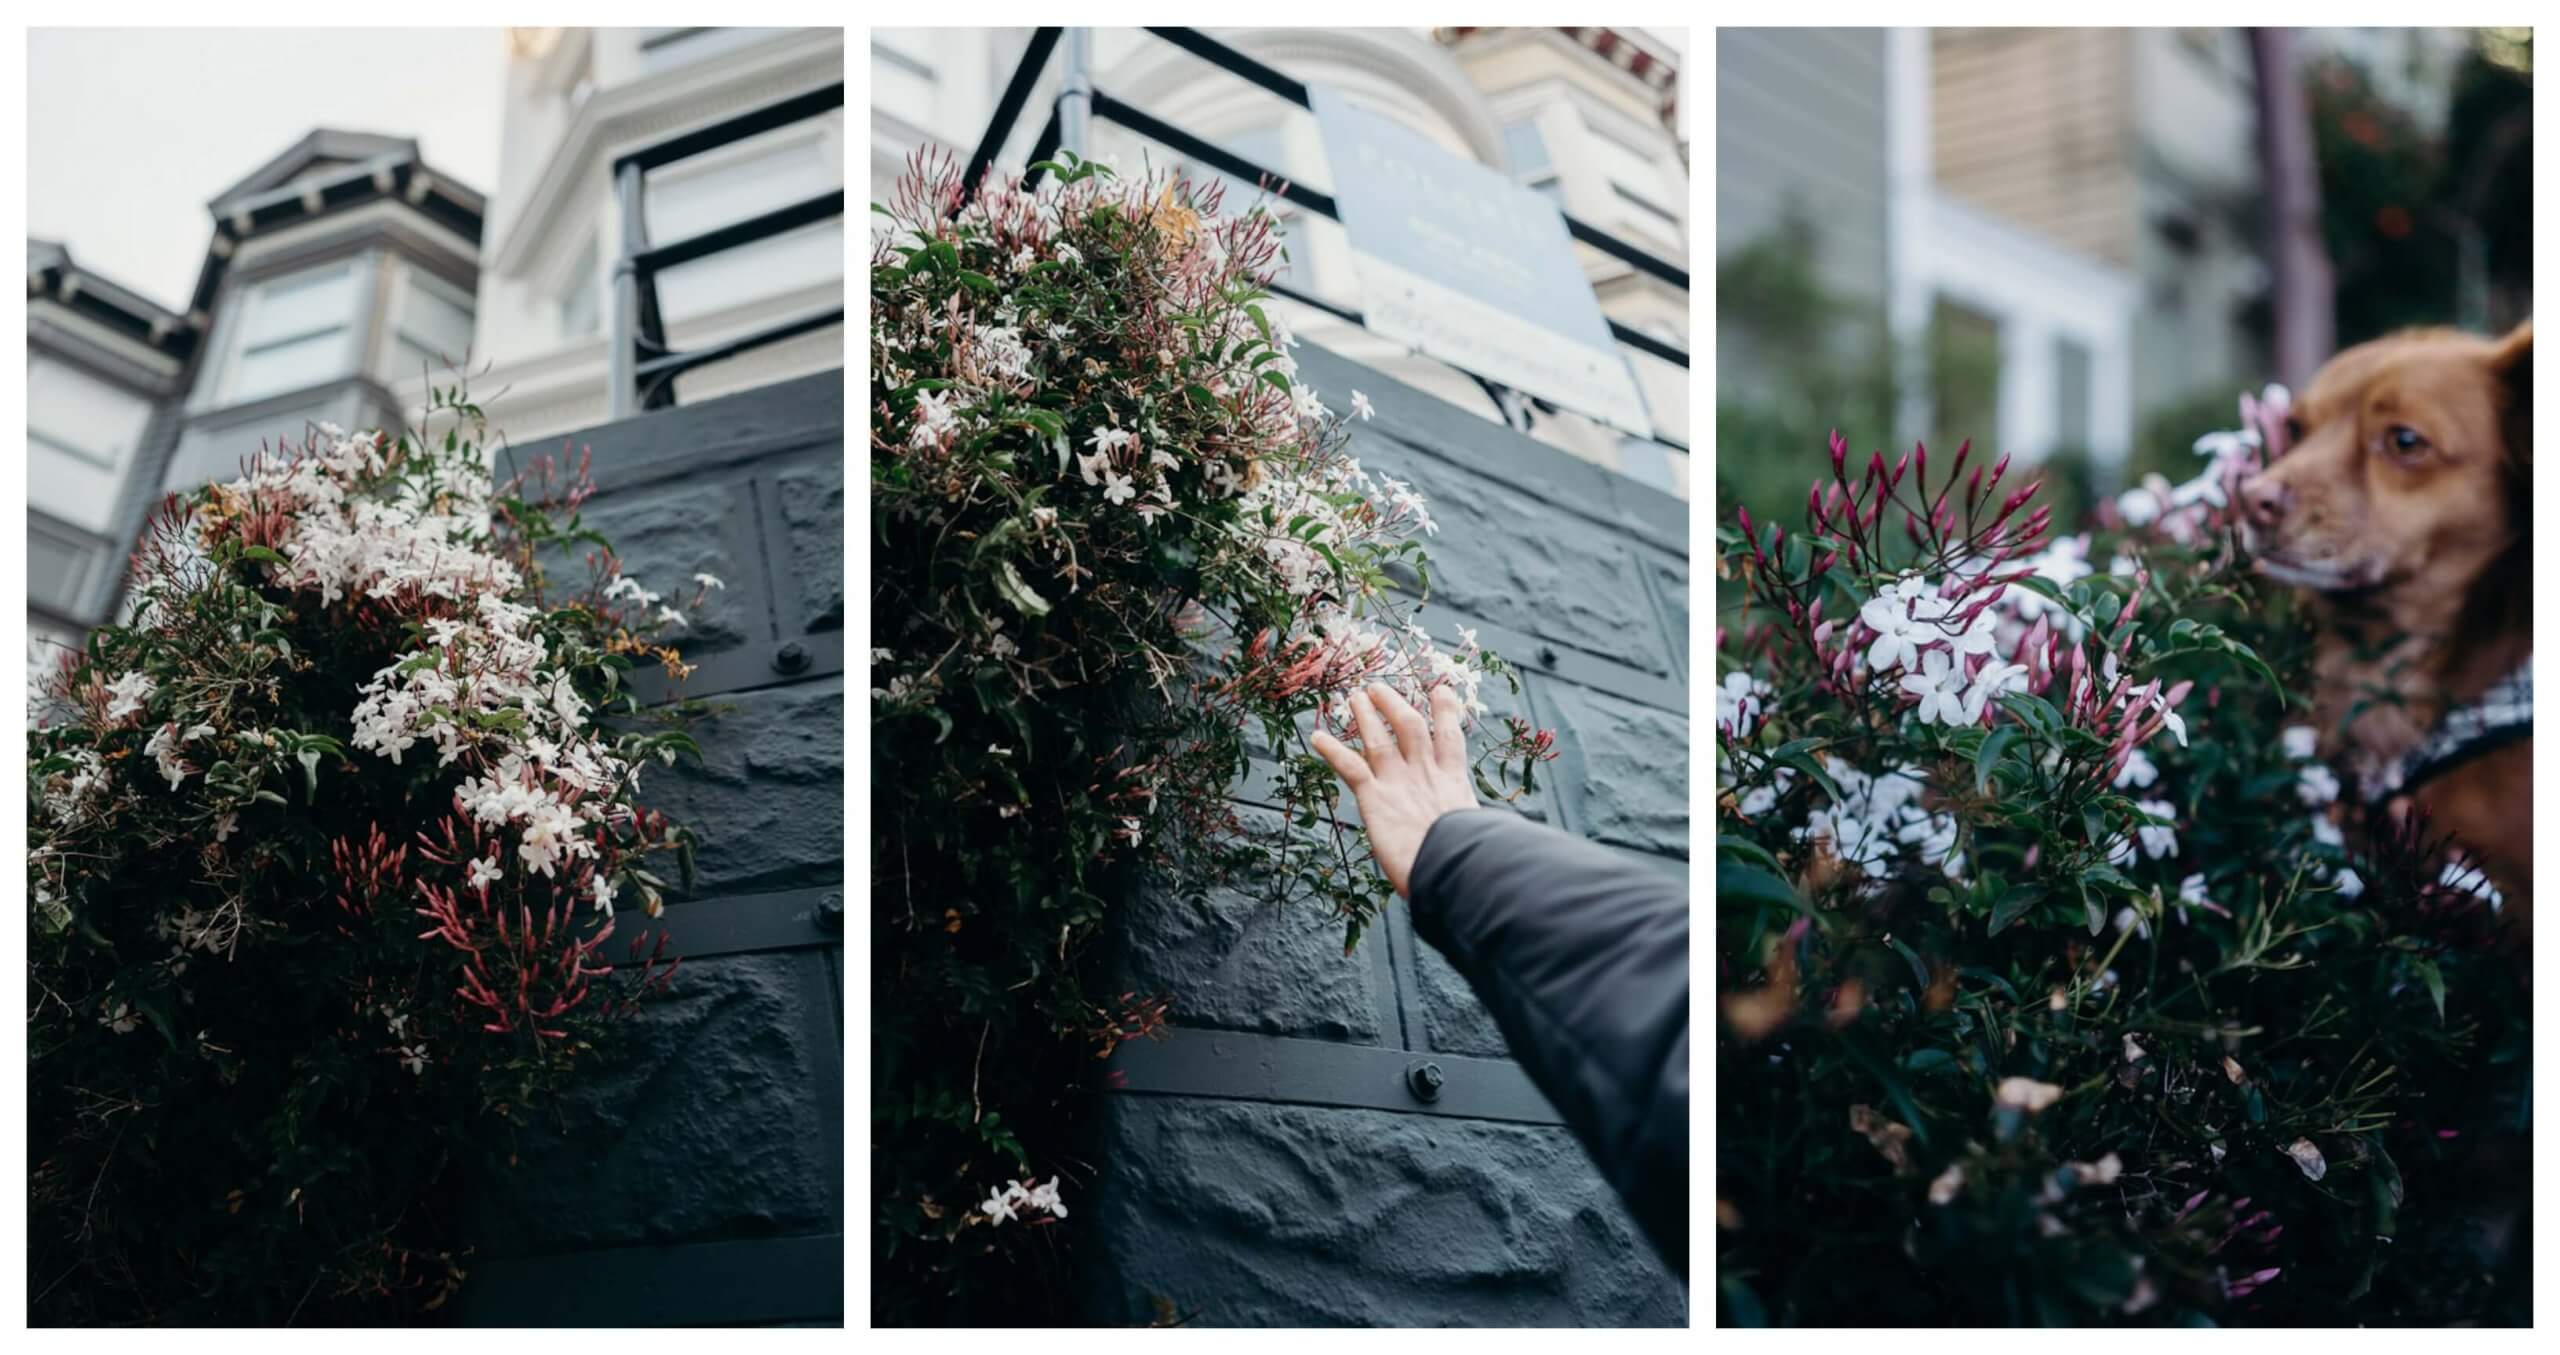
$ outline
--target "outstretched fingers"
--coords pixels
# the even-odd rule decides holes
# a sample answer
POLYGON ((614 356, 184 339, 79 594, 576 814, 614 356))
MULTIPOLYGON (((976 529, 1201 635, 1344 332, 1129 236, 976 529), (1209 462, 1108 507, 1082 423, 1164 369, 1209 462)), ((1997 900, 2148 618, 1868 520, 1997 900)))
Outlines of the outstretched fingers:
POLYGON ((1402 696, 1384 684, 1373 683, 1366 689, 1373 707, 1383 715, 1393 734, 1402 760, 1418 766, 1429 766, 1432 757, 1431 736, 1425 720, 1402 696))
POLYGON ((1355 793, 1372 778, 1372 771, 1361 755, 1328 732, 1319 730, 1312 736, 1311 745, 1343 782, 1355 793))
POLYGON ((1444 683, 1433 688, 1430 695, 1433 721, 1433 759, 1444 772, 1463 776, 1467 769, 1466 745, 1462 725, 1463 703, 1450 684, 1444 683))
POLYGON ((1368 765, 1375 772, 1384 774, 1402 765, 1403 759, 1395 742, 1386 731, 1373 697, 1374 687, 1353 692, 1349 698, 1368 765))

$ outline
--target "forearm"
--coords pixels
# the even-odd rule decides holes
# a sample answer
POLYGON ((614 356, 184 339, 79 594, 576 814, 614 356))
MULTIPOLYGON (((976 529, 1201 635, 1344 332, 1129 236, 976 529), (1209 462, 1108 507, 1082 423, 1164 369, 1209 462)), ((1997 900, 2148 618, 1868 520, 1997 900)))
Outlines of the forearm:
POLYGON ((1565 1117, 1664 1254, 1676 1265, 1685 1264, 1687 1090, 1688 910, 1682 882, 1595 845, 1496 810, 1447 814, 1434 823, 1414 863, 1410 904, 1417 934, 1451 959, 1503 1030, 1511 1052, 1565 1117))

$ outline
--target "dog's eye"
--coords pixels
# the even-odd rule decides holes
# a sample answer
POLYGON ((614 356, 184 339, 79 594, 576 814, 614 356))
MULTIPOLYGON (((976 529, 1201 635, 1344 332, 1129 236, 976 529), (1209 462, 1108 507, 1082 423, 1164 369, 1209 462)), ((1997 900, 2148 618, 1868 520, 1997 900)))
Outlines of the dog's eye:
POLYGON ((2288 416, 2285 422, 2287 446, 2298 445, 2304 437, 2305 428, 2300 418, 2288 416))
POLYGON ((2387 430, 2384 439, 2386 447, 2396 456, 2405 459, 2413 459, 2424 453, 2428 446, 2426 438, 2416 430, 2404 425, 2395 425, 2387 430))

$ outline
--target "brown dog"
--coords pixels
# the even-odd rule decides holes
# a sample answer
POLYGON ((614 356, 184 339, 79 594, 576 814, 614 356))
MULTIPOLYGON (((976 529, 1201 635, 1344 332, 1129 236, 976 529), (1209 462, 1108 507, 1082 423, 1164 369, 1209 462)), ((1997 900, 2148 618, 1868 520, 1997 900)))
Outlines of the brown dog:
POLYGON ((2310 591, 2324 627, 2315 655, 2313 702, 2323 755, 2348 774, 2349 794, 2401 809, 2410 797, 2477 859, 2506 899, 2504 914, 2528 936, 2532 877, 2530 735, 2495 705, 2531 657, 2529 505, 2531 324, 2495 341, 2444 329, 2411 330, 2357 346, 2335 356, 2293 404, 2290 449, 2239 488, 2245 533, 2261 573, 2310 591))

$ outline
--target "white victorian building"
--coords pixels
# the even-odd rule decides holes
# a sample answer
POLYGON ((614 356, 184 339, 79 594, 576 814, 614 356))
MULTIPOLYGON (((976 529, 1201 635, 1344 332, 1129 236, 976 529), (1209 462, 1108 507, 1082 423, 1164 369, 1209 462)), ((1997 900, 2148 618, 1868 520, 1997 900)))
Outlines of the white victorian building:
MULTIPOLYGON (((472 391, 516 444, 607 421, 613 266, 625 248, 612 170, 616 157, 696 128, 843 80, 842 30, 726 28, 511 29, 500 174, 481 256, 472 391)), ((694 350, 844 303, 844 224, 834 219, 680 266, 658 275, 660 308, 671 347, 694 350)), ((730 224, 844 185, 844 118, 840 109, 650 172, 645 191, 648 236, 660 244, 730 224)), ((687 373, 674 382, 678 404, 844 366, 840 323, 687 373)))

